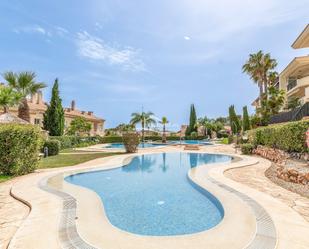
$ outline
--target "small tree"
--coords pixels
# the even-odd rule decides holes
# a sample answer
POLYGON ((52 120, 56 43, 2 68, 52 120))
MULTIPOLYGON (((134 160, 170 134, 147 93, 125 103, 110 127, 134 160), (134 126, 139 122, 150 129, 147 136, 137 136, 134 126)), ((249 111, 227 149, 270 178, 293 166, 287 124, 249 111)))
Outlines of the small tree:
POLYGON ((243 132, 248 131, 246 130, 250 130, 251 126, 249 117, 248 113, 247 106, 244 106, 243 108, 243 112, 242 127, 243 132))
POLYGON ((0 86, 0 106, 3 107, 4 114, 9 112, 9 107, 11 107, 17 105, 21 100, 23 96, 18 92, 16 92, 13 88, 6 86, 0 86))
POLYGON ((197 118, 195 109, 194 104, 191 104, 190 111, 190 116, 189 125, 186 131, 186 136, 190 136, 192 132, 197 132, 197 118))
POLYGON ((235 111, 234 105, 231 105, 229 108, 229 117, 231 129, 233 134, 239 134, 239 133, 241 129, 241 127, 239 119, 235 111))
POLYGON ((165 143, 166 143, 166 124, 170 123, 169 122, 167 118, 167 117, 164 116, 164 118, 163 116, 160 122, 163 126, 163 127, 162 142, 165 143))
POLYGON ((89 133, 91 129, 91 123, 86 120, 85 118, 81 117, 76 117, 71 123, 67 133, 70 135, 82 135, 89 134, 89 133))
POLYGON ((62 107, 62 101, 59 95, 58 83, 58 79, 56 79, 53 86, 52 91, 52 95, 50 103, 45 113, 44 114, 43 124, 45 130, 49 131, 49 135, 54 136, 62 136, 64 132, 64 111, 62 107))
POLYGON ((22 98, 19 104, 18 111, 18 117, 26 121, 30 122, 30 117, 29 108, 26 96, 31 95, 36 93, 41 89, 46 87, 45 83, 41 82, 36 82, 36 74, 33 72, 25 72, 15 73, 10 71, 3 74, 3 78, 7 81, 8 85, 18 92, 22 95, 22 98))

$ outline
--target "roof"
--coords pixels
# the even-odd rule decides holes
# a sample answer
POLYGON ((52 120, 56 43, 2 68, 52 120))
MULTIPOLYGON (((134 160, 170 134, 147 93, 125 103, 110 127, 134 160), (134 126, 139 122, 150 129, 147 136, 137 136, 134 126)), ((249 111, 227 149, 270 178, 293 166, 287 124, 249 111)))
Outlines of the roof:
MULTIPOLYGON (((284 76, 288 74, 290 76, 293 74, 300 74, 302 71, 302 69, 307 68, 305 69, 309 68, 309 55, 307 56, 295 57, 286 67, 280 74, 280 77, 284 76)), ((292 76, 296 76, 298 75, 294 75, 292 76)))
POLYGON ((305 28, 297 38, 292 45, 292 48, 296 49, 309 47, 309 24, 307 24, 305 28))
POLYGON ((93 112, 79 111, 81 110, 76 109, 72 110, 71 108, 64 108, 65 116, 68 117, 68 116, 73 118, 78 117, 82 117, 88 120, 103 122, 105 121, 105 120, 94 115, 93 112))
POLYGON ((5 113, 0 115, 0 123, 3 124, 13 123, 22 124, 28 124, 30 123, 10 113, 5 113))

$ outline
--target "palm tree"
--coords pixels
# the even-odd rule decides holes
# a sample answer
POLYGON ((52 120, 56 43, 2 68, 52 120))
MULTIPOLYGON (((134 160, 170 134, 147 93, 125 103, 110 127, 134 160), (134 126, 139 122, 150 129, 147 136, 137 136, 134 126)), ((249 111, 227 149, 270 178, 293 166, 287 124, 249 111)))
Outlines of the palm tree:
POLYGON ((169 122, 167 118, 168 117, 163 116, 160 122, 161 125, 162 123, 163 127, 162 142, 162 143, 166 143, 166 124, 170 123, 169 122))
POLYGON ((8 113, 9 111, 9 107, 15 106, 15 105, 19 104, 21 99, 22 99, 22 95, 19 93, 15 91, 10 87, 4 86, 0 86, 0 106, 3 107, 4 111, 4 113, 8 113))
POLYGON ((151 125, 156 123, 155 119, 152 118, 153 115, 155 115, 151 112, 144 112, 138 113, 136 112, 131 114, 131 119, 130 123, 133 125, 135 125, 139 123, 141 123, 142 129, 142 140, 144 143, 144 132, 145 126, 148 127, 151 125))
POLYGON ((30 122, 30 118, 29 107, 27 101, 27 96, 37 93, 40 89, 47 87, 45 86, 47 85, 42 82, 37 82, 35 81, 36 75, 34 72, 29 72, 25 71, 25 72, 16 73, 9 71, 10 72, 6 72, 2 75, 7 82, 9 86, 18 92, 23 96, 20 105, 19 103, 18 113, 18 117, 19 117, 29 122, 30 122))
POLYGON ((270 80, 273 80, 273 76, 271 72, 277 65, 276 59, 272 59, 269 53, 264 54, 261 50, 254 54, 250 54, 249 57, 248 61, 244 64, 242 68, 244 73, 247 73, 254 82, 257 83, 260 89, 260 101, 262 100, 263 94, 265 94, 267 99, 268 92, 267 94, 268 87, 270 80))

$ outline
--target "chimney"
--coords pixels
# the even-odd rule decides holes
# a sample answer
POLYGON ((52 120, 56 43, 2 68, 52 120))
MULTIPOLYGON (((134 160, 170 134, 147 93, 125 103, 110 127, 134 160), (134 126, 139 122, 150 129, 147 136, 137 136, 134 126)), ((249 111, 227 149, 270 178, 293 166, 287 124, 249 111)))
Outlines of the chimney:
POLYGON ((37 93, 35 93, 31 95, 31 103, 35 103, 35 101, 37 98, 37 93))
POLYGON ((88 111, 88 115, 90 115, 90 116, 94 113, 92 111, 88 111))
POLYGON ((38 91, 37 96, 37 104, 41 104, 42 102, 42 91, 38 91))
POLYGON ((75 108, 75 100, 72 100, 71 105, 71 110, 73 110, 74 112, 75 108))

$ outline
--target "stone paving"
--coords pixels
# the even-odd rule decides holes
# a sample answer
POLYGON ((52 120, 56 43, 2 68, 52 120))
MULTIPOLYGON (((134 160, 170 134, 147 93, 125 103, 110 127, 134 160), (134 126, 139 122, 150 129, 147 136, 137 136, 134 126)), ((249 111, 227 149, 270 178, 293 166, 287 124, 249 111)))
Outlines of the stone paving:
POLYGON ((0 183, 0 248, 7 248, 11 238, 15 233, 29 213, 30 210, 29 207, 10 196, 10 190, 15 180, 12 180, 5 183, 0 183))
POLYGON ((259 164, 246 167, 240 168, 231 169, 225 172, 225 176, 226 176, 238 182, 245 184, 262 192, 266 193, 279 200, 283 202, 287 205, 295 210, 309 222, 309 199, 305 197, 300 196, 300 195, 287 190, 275 184, 268 179, 264 174, 268 167, 267 161, 265 159, 259 158, 260 162, 259 164))

